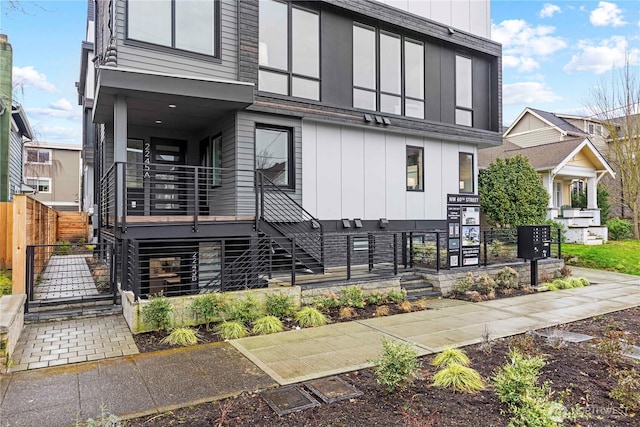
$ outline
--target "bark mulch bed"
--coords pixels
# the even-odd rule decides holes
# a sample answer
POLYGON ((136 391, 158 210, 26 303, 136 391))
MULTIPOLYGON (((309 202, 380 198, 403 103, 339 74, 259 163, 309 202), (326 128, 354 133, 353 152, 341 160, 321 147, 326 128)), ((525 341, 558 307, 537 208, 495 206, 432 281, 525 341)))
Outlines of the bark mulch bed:
MULTIPOLYGON (((510 418, 502 412, 506 409, 490 386, 485 390, 476 394, 455 393, 446 389, 438 389, 430 385, 433 369, 430 365, 431 355, 421 359, 422 368, 421 377, 409 388, 401 392, 390 394, 377 384, 373 370, 367 369, 341 375, 343 379, 352 384, 364 394, 360 397, 321 406, 301 412, 278 417, 258 394, 244 394, 239 397, 177 410, 153 416, 129 420, 127 426, 172 426, 177 425, 200 426, 452 426, 506 426, 510 418)), ((471 367, 479 371, 488 384, 494 371, 500 366, 508 362, 508 350, 510 346, 525 343, 531 351, 537 351, 545 355, 547 362, 540 381, 550 381, 551 388, 557 393, 570 390, 564 401, 567 407, 578 403, 590 417, 574 423, 567 422, 563 425, 590 426, 639 426, 638 417, 626 411, 607 395, 616 383, 609 375, 607 367, 594 345, 595 340, 578 344, 566 343, 562 346, 533 333, 530 341, 524 335, 493 341, 490 353, 481 344, 464 348, 472 360, 471 367)), ((609 330, 625 331, 628 337, 640 343, 640 307, 560 326, 563 330, 601 337, 609 330)), ((618 363, 620 367, 631 367, 632 363, 626 359, 618 363)))

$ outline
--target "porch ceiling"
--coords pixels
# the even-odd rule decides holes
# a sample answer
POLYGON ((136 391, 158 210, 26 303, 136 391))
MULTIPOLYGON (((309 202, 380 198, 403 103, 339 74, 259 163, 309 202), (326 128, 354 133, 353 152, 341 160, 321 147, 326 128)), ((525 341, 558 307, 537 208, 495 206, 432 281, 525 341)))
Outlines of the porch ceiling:
POLYGON ((213 119, 229 111, 243 108, 253 103, 254 96, 253 85, 239 82, 166 75, 161 74, 111 68, 99 69, 93 120, 96 123, 113 123, 115 96, 120 95, 126 98, 128 122, 129 126, 159 127, 175 130, 191 130, 203 128, 209 125, 213 119), (161 125, 155 122, 161 120, 161 125))

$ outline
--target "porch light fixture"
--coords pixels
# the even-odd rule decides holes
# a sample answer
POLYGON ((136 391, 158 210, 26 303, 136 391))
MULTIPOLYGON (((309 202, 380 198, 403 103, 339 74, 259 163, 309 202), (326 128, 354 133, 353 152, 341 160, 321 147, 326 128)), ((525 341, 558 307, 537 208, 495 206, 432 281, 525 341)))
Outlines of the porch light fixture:
POLYGON ((158 124, 162 124, 162 120, 156 120, 155 123, 158 124))
POLYGON ((380 218, 379 221, 379 227, 383 229, 388 227, 389 221, 389 220, 385 218, 380 218))
POLYGON ((375 115, 375 120, 376 124, 382 124, 384 123, 383 120, 382 116, 375 115))
POLYGON ((387 126, 391 124, 390 119, 387 117, 383 117, 383 124, 387 126))
POLYGON ((366 114, 366 112, 363 116, 365 122, 372 122, 373 120, 373 118, 371 114, 366 114))
POLYGON ((171 108, 176 108, 176 105, 174 104, 169 104, 168 107, 171 108))
POLYGON ((354 222, 355 228, 362 228, 363 226, 362 222, 360 218, 354 218, 354 222))
POLYGON ((345 218, 343 218, 342 220, 341 218, 343 228, 350 228, 351 226, 349 219, 345 218))

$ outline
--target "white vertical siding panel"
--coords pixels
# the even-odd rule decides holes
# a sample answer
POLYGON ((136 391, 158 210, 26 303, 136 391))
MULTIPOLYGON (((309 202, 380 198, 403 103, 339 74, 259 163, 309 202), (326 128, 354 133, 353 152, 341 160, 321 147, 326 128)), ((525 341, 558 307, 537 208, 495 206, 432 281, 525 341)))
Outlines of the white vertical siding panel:
POLYGON ((445 218, 446 213, 444 207, 446 194, 443 188, 443 170, 444 168, 442 158, 442 142, 438 141, 425 139, 424 144, 425 150, 424 154, 425 158, 425 204, 424 219, 440 219, 445 218))
POLYGON ((483 37, 490 38, 490 2, 486 0, 470 0, 470 25, 469 29, 471 33, 476 34, 483 37))
POLYGON ((405 199, 406 187, 406 145, 404 136, 395 134, 387 133, 386 138, 386 208, 387 218, 392 219, 406 219, 405 199))
POLYGON ((427 1, 419 0, 409 0, 408 11, 410 12, 428 19, 431 18, 431 3, 427 1))
POLYGON ((336 219, 341 218, 341 197, 340 193, 341 185, 341 160, 340 156, 341 148, 341 132, 339 127, 322 124, 317 124, 317 212, 318 218, 325 219, 336 219))
POLYGON ((356 128, 343 127, 341 133, 341 157, 342 161, 341 166, 341 187, 342 217, 347 218, 362 218, 364 214, 364 192, 365 188, 364 181, 364 129, 356 128))
POLYGON ((302 204, 305 210, 317 217, 317 151, 317 124, 312 122, 303 122, 302 129, 302 144, 301 148, 302 152, 302 204))
POLYGON ((386 169, 385 134, 381 132, 371 131, 365 131, 364 160, 364 202, 365 208, 364 219, 377 219, 387 217, 386 208, 386 187, 385 183, 386 169))
POLYGON ((449 194, 447 193, 458 194, 459 192, 459 153, 458 146, 454 144, 442 144, 442 174, 441 174, 443 181, 443 194, 449 194))
POLYGON ((470 0, 455 0, 451 2, 452 24, 453 27, 466 31, 470 31, 470 0))
POLYGON ((451 0, 436 0, 431 2, 431 19, 432 19, 446 25, 452 25, 451 6, 451 0))

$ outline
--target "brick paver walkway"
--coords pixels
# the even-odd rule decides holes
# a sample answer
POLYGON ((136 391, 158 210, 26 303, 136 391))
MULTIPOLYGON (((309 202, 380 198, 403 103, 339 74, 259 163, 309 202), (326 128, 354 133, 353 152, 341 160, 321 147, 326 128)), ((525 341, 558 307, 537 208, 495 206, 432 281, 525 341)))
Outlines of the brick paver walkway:
POLYGON ((35 286, 34 291, 34 300, 46 300, 62 298, 97 295, 98 293, 95 283, 86 261, 86 255, 65 255, 63 256, 51 256, 41 277, 41 283, 35 286))
POLYGON ((42 323, 27 324, 21 335, 16 348, 12 356, 12 364, 9 369, 10 372, 49 367, 81 362, 92 361, 126 355, 137 354, 138 350, 124 318, 120 315, 113 315, 42 323))

